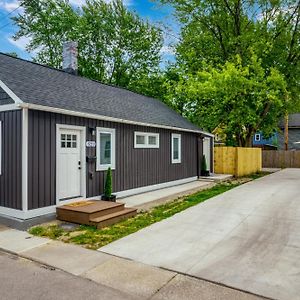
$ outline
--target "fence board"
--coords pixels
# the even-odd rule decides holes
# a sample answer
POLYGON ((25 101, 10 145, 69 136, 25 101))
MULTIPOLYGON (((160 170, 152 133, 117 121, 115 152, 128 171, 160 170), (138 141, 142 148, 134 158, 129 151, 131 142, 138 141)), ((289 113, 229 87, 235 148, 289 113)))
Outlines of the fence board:
POLYGON ((242 176, 261 171, 262 165, 261 148, 252 148, 230 147, 216 147, 214 150, 214 167, 215 173, 226 174, 232 174, 236 176, 242 176))
POLYGON ((263 150, 262 153, 262 164, 264 168, 300 168, 300 150, 293 151, 289 150, 289 151, 280 150, 274 151, 276 150, 263 150))

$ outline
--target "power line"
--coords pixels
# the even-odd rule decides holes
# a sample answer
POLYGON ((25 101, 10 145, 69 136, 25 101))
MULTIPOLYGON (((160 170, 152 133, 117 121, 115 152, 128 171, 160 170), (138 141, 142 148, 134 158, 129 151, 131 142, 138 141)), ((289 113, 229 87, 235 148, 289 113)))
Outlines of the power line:
POLYGON ((0 27, 0 30, 12 24, 10 22, 0 27))
POLYGON ((5 19, 16 11, 21 7, 23 3, 21 1, 21 4, 17 7, 8 13, 3 17, 0 19, 0 22, 5 19))

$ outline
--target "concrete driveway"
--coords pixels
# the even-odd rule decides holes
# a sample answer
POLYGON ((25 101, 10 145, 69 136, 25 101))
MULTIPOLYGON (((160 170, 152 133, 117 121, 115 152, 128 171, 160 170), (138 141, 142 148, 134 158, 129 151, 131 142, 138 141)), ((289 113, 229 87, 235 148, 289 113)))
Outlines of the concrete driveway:
POLYGON ((245 184, 176 215, 172 217, 99 249, 101 251, 147 264, 165 268, 260 295, 276 299, 300 299, 300 169, 286 169, 249 183, 245 184))

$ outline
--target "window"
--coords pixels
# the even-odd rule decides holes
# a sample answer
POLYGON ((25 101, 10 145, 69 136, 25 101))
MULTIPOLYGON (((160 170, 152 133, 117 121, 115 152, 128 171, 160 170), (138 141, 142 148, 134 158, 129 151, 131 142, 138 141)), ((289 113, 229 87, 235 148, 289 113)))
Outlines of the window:
POLYGON ((77 135, 67 134, 61 134, 61 148, 77 148, 77 135))
POLYGON ((134 148, 159 148, 159 134, 157 133, 138 132, 137 132, 135 132, 134 135, 134 148))
POLYGON ((115 167, 115 129, 107 128, 97 128, 97 166, 96 171, 107 170, 110 166, 113 170, 115 167))
POLYGON ((172 163, 181 163, 181 135, 179 134, 172 134, 171 140, 172 138, 171 145, 171 151, 172 163))
POLYGON ((260 134, 255 134, 255 141, 260 141, 261 137, 260 139, 260 134))

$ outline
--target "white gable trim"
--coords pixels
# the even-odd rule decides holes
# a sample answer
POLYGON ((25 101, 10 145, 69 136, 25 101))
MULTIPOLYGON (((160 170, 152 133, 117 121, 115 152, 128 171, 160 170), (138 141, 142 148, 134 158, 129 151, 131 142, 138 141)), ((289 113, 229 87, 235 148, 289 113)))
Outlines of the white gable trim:
POLYGON ((6 104, 4 105, 0 105, 0 112, 9 111, 17 110, 22 109, 22 108, 17 105, 19 104, 6 104))
POLYGON ((23 103, 23 102, 12 90, 8 88, 8 86, 4 84, 4 82, 0 80, 0 86, 12 99, 16 104, 23 103))
POLYGON ((46 106, 28 103, 23 103, 19 105, 21 107, 35 110, 46 111, 56 113, 81 117, 101 120, 119 123, 131 124, 136 125, 156 128, 160 128, 167 129, 175 131, 190 132, 203 134, 204 135, 213 137, 215 135, 199 130, 192 130, 183 128, 175 127, 164 125, 155 124, 140 122, 117 118, 111 117, 95 114, 80 112, 64 109, 46 106))

